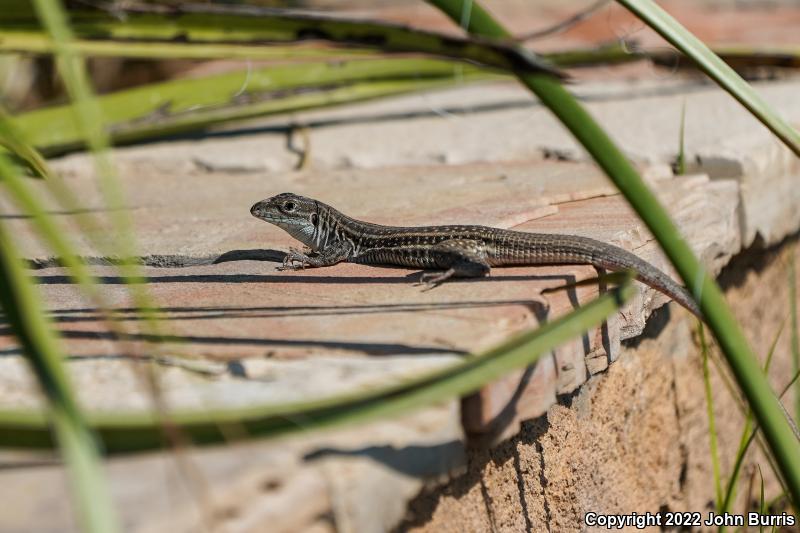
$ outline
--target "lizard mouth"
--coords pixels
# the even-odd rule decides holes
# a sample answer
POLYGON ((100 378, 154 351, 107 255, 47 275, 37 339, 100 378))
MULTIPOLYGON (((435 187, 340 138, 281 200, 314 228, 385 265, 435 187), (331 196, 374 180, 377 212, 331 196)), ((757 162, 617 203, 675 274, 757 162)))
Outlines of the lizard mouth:
POLYGON ((272 224, 279 225, 284 222, 285 222, 282 218, 272 215, 268 213, 264 213, 255 215, 254 216, 259 219, 272 224))
POLYGON ((284 227, 291 224, 291 221, 287 220, 286 217, 282 216, 260 202, 254 205, 253 205, 250 211, 252 216, 256 218, 280 227, 284 227))

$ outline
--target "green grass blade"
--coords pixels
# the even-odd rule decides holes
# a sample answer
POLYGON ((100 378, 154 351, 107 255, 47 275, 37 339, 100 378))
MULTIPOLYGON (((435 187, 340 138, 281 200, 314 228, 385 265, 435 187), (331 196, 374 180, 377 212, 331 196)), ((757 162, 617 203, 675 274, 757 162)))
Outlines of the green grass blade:
POLYGON ((800 134, 777 114, 770 107, 747 82, 742 79, 736 72, 702 42, 652 0, 616 0, 656 31, 666 40, 691 59, 710 77, 737 100, 789 147, 796 154, 800 157, 800 134))
POLYGON ((7 114, 4 108, 0 105, 0 145, 26 163, 36 176, 44 178, 50 177, 51 173, 44 158, 27 140, 25 135, 16 125, 12 117, 7 114))
MULTIPOLYGON (((759 509, 759 513, 763 516, 767 515, 767 510, 765 494, 765 490, 763 474, 761 470, 760 465, 757 464, 760 481, 760 490, 759 509)), ((760 527, 760 532, 763 533, 764 529, 763 524, 760 527)))
POLYGON ((679 132, 679 147, 675 175, 686 175, 685 146, 685 127, 686 105, 685 99, 682 104, 679 132))
POLYGON ((718 449, 718 438, 716 430, 716 425, 713 399, 709 368, 709 351, 705 336, 703 323, 699 323, 698 329, 700 340, 702 356, 702 370, 709 428, 710 451, 711 455, 715 492, 715 502, 717 509, 720 509, 723 502, 721 476, 721 472, 718 449))
POLYGON ((781 395, 782 396, 796 383, 800 380, 800 370, 797 370, 789 382, 785 387, 781 395))
MULTIPOLYGON (((285 60, 290 57, 307 59, 316 58, 333 60, 352 57, 367 57, 381 52, 375 50, 351 48, 295 45, 282 46, 278 45, 263 46, 220 43, 146 42, 134 42, 123 40, 115 40, 75 39, 74 44, 75 51, 85 56, 98 57, 116 57, 150 59, 242 59, 265 60, 285 60)), ((0 52, 27 54, 53 54, 54 46, 49 36, 39 31, 22 31, 0 26, 0 52)))
POLYGON ((63 8, 58 0, 37 0, 34 4, 38 13, 53 39, 58 67, 68 91, 74 102, 71 111, 75 123, 80 133, 86 140, 95 155, 96 167, 101 180, 101 190, 112 215, 116 229, 120 235, 118 241, 123 249, 122 258, 131 258, 135 256, 131 249, 132 234, 131 225, 124 209, 124 197, 108 153, 109 143, 104 129, 105 119, 101 110, 95 101, 83 60, 71 46, 72 37, 63 8))
MULTIPOLYGON (((710 50, 723 61, 741 75, 745 76, 749 73, 756 73, 765 67, 776 69, 795 69, 800 68, 800 48, 796 47, 750 46, 723 46, 711 46, 710 50)), ((671 49, 666 51, 656 50, 647 50, 635 51, 636 55, 650 59, 654 64, 670 68, 698 68, 697 64, 691 61, 681 61, 680 53, 671 49)))
POLYGON ((772 342, 771 342, 764 365, 764 374, 767 375, 771 365, 775 351, 776 351, 777 344, 781 336, 787 322, 786 317, 781 323, 772 342))
MULTIPOLYGON (((789 258, 789 277, 788 281, 789 293, 790 319, 791 345, 791 351, 794 369, 795 373, 800 372, 800 332, 798 332, 799 325, 798 320, 797 295, 796 247, 795 245, 789 258)), ((795 419, 800 421, 800 390, 797 390, 794 395, 795 419)))
MULTIPOLYGON (((762 428, 767 441, 795 501, 800 501, 800 445, 795 438, 778 401, 762 373, 759 365, 715 281, 710 278, 660 203, 624 155, 576 99, 554 77, 532 74, 518 74, 519 78, 557 117, 577 139, 612 180, 657 239, 689 290, 698 302, 707 323, 718 342, 738 383, 762 428)), ((462 0, 428 0, 456 22, 461 21, 466 7, 471 6, 468 28, 470 32, 492 38, 507 39, 511 35, 476 2, 467 3, 462 0)))
MULTIPOLYGON (((95 100, 83 59, 72 47, 72 33, 67 23, 66 14, 59 0, 35 0, 34 6, 44 26, 52 37, 58 67, 68 91, 74 103, 72 108, 74 120, 94 155, 101 193, 105 201, 116 237, 113 242, 118 251, 115 255, 122 260, 118 265, 119 272, 131 294, 133 302, 143 315, 150 335, 163 336, 162 328, 152 311, 155 307, 146 290, 140 267, 135 260, 137 247, 129 212, 125 208, 124 194, 109 155, 109 140, 105 128, 105 119, 101 109, 95 100)), ((160 397, 154 374, 148 374, 154 402, 159 403, 160 397)))
MULTIPOLYGON (((733 468, 728 480, 725 492, 725 496, 718 508, 719 513, 730 512, 736 495, 736 488, 745 456, 754 438, 756 432, 752 430, 753 422, 753 416, 752 411, 748 409, 745 413, 745 421, 735 459, 733 468)), ((770 346, 764 365, 764 374, 767 375, 778 343, 786 323, 784 318, 774 337, 770 346)), ((719 532, 721 533, 725 531, 725 527, 720 525, 719 532)), ((784 391, 779 397, 783 397, 784 391)))
MULTIPOLYGON (((472 67, 439 60, 402 58, 384 60, 349 61, 335 64, 324 62, 305 63, 300 65, 262 67, 202 77, 151 84, 98 97, 97 101, 106 123, 111 140, 116 143, 140 141, 204 128, 229 121, 331 105, 444 86, 473 79, 486 79, 492 76, 472 67)), ((27 112, 17 116, 16 120, 23 134, 42 150, 52 155, 83 147, 85 141, 78 123, 74 119, 72 106, 65 105, 27 112)))
POLYGON ((24 272, 14 244, 10 239, 4 227, 0 223, 0 305, 14 335, 18 338, 48 401, 48 417, 51 422, 66 465, 73 488, 72 492, 85 530, 98 533, 114 532, 118 529, 109 492, 104 479, 98 451, 93 437, 87 427, 75 400, 74 395, 61 362, 62 354, 57 340, 50 326, 44 317, 44 311, 34 286, 24 272))
MULTIPOLYGON (((256 45, 192 42, 186 43, 178 41, 160 42, 143 42, 126 40, 76 39, 73 43, 75 50, 85 56, 154 59, 229 59, 284 60, 291 58, 339 60, 347 58, 364 58, 383 54, 380 50, 372 49, 322 45, 318 43, 281 45, 256 45)), ((633 49, 630 44, 616 41, 596 47, 541 53, 541 58, 557 68, 574 68, 625 63, 633 61, 648 60, 671 69, 676 67, 676 51, 633 49)), ((722 46, 712 48, 713 52, 738 72, 763 67, 788 68, 800 68, 800 50, 796 48, 750 48, 722 46)), ((0 52, 24 54, 52 54, 54 50, 52 39, 40 31, 21 31, 17 28, 3 27, 0 20, 0 52)), ((693 67, 695 63, 677 63, 680 68, 693 67)))
POLYGON ((64 231, 56 225, 52 217, 48 216, 38 200, 22 179, 17 174, 6 158, 0 155, 0 186, 4 187, 11 197, 24 212, 32 217, 33 222, 43 239, 69 270, 75 282, 81 285, 96 302, 101 298, 97 286, 97 281, 89 272, 86 266, 79 258, 65 236, 64 231))
MULTIPOLYGON (((58 225, 53 217, 47 215, 40 200, 4 157, 0 154, 0 187, 4 187, 11 199, 27 214, 31 217, 31 223, 45 245, 59 258, 59 262, 67 269, 67 273, 95 305, 110 331, 114 334, 117 342, 123 343, 126 337, 126 329, 122 323, 113 319, 110 310, 112 306, 99 287, 99 283, 76 252, 65 231, 58 225)), ((66 211, 78 213, 79 225, 87 236, 95 236, 100 234, 98 226, 92 218, 80 210, 81 206, 57 174, 52 174, 46 182, 53 195, 58 199, 66 211)), ((135 350, 130 345, 121 347, 126 353, 135 354, 135 350)))
MULTIPOLYGON (((409 27, 390 23, 258 7, 212 4, 177 4, 170 6, 140 3, 133 4, 97 4, 109 10, 94 9, 88 4, 73 7, 68 15, 72 30, 78 38, 86 40, 121 40, 157 43, 170 43, 176 41, 206 45, 221 44, 261 45, 294 43, 311 40, 379 50, 386 52, 420 53, 466 61, 504 70, 557 73, 550 64, 531 53, 520 53, 519 49, 508 44, 414 29, 409 27)), ((39 24, 22 2, 12 0, 15 4, 12 9, 6 8, 13 15, 5 17, 0 14, 0 41, 5 33, 24 32, 28 34, 39 29, 39 24)), ((53 39, 53 49, 58 50, 58 43, 53 39)))
MULTIPOLYGON (((60 259, 68 270, 72 278, 100 308, 108 307, 98 288, 98 283, 76 253, 64 230, 58 226, 52 217, 48 216, 40 200, 30 189, 23 178, 19 176, 6 157, 0 154, 0 186, 5 188, 14 202, 27 214, 32 218, 32 222, 43 240, 60 259)), ((20 151, 13 151, 20 157, 31 157, 31 166, 36 165, 41 176, 48 179, 48 184, 56 197, 70 192, 62 185, 59 189, 60 179, 50 171, 41 155, 27 141, 25 132, 11 122, 11 118, 0 107, 0 130, 11 132, 20 144, 20 151)), ((76 200, 71 197, 65 204, 68 210, 77 211, 79 207, 76 200)))
MULTIPOLYGON (((72 279, 97 307, 110 330, 119 339, 124 338, 125 329, 119 322, 111 319, 108 311, 111 307, 110 303, 99 289, 99 282, 90 272, 87 266, 75 252, 73 246, 64 230, 58 226, 53 217, 47 215, 40 201, 8 161, 0 154, 0 187, 4 187, 12 200, 27 214, 31 217, 33 226, 39 234, 41 239, 55 254, 66 269, 72 279)), ((54 175, 47 181, 51 186, 59 183, 60 179, 54 175)))
MULTIPOLYGON (((171 420, 187 439, 197 444, 207 444, 225 441, 224 428, 234 425, 247 431, 240 434, 241 438, 279 436, 290 432, 360 423, 394 416, 469 393, 515 369, 530 365, 557 346, 596 325, 615 312, 636 293, 629 279, 625 285, 614 289, 565 316, 543 325, 537 329, 521 334, 482 354, 474 356, 447 368, 388 387, 313 401, 286 405, 264 405, 238 409, 197 412, 171 412, 171 420)), ((107 453, 140 451, 164 446, 163 437, 154 414, 89 416, 90 424, 102 440, 107 453)), ((36 412, 0 411, 0 447, 46 448, 53 446, 42 415, 36 412)))

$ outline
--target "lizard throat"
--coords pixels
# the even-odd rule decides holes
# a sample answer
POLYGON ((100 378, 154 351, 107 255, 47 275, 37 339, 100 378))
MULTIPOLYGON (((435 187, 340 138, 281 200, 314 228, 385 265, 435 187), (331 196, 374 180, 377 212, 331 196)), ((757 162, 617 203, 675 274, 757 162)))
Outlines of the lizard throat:
POLYGON ((309 224, 282 224, 279 226, 294 238, 303 243, 304 245, 313 247, 314 243, 314 227, 309 224))

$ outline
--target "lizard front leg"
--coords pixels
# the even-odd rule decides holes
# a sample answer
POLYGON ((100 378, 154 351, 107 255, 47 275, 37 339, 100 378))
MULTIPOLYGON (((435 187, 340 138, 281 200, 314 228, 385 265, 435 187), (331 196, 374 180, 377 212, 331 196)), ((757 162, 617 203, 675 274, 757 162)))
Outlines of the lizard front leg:
POLYGON ((278 270, 298 270, 307 267, 318 267, 331 266, 348 259, 351 254, 351 248, 348 242, 344 241, 329 246, 314 255, 308 255, 295 249, 290 249, 278 270))
POLYGON ((484 243, 479 241, 464 239, 450 239, 434 245, 429 252, 438 266, 447 269, 443 272, 435 272, 423 273, 420 279, 420 283, 424 284, 430 289, 453 277, 481 277, 487 275, 491 268, 488 262, 484 243))

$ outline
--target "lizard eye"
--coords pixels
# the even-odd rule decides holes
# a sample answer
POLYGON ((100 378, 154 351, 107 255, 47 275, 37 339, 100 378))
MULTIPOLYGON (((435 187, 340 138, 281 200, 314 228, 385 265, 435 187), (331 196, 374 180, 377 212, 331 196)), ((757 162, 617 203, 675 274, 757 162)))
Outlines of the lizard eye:
POLYGON ((286 202, 283 206, 284 210, 290 212, 294 210, 295 208, 295 203, 290 201, 291 202, 286 202))

